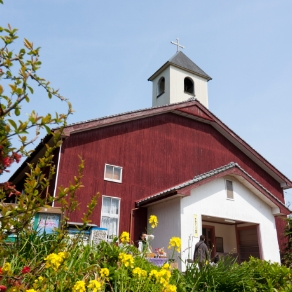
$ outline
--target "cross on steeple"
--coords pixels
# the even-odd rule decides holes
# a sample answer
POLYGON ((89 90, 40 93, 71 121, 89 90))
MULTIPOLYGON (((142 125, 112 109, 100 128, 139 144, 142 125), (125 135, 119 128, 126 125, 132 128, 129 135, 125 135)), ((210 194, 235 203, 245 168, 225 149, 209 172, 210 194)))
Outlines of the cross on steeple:
POLYGON ((179 44, 179 38, 176 38, 177 42, 178 43, 176 43, 172 41, 170 42, 173 44, 177 46, 177 52, 179 52, 179 49, 180 47, 183 48, 185 47, 179 44))

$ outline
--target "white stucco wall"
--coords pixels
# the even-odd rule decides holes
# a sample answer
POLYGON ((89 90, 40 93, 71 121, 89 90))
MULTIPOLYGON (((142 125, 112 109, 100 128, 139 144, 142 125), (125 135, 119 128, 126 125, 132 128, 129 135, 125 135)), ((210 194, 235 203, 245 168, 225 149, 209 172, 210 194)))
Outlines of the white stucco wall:
POLYGON ((181 237, 181 233, 180 228, 181 230, 180 211, 180 198, 174 199, 159 203, 155 205, 149 206, 147 211, 149 219, 149 215, 156 215, 158 218, 159 224, 158 222, 158 227, 153 230, 153 233, 155 237, 151 244, 153 249, 163 247, 169 256, 171 255, 167 248, 171 237, 181 237))
MULTIPOLYGON (((235 179, 233 180, 234 200, 230 200, 226 199, 225 183, 225 179, 221 178, 192 190, 190 196, 182 198, 181 203, 181 212, 182 234, 183 246, 182 250, 188 248, 188 239, 190 235, 194 235, 194 214, 198 214, 198 237, 202 232, 202 223, 201 216, 203 215, 235 220, 259 224, 260 235, 261 239, 263 259, 275 262, 280 262, 279 248, 274 217, 270 206, 265 203, 256 196, 248 189, 235 179)), ((195 244, 200 239, 196 238, 193 241, 192 250, 195 244)), ((235 238, 231 238, 232 245, 235 238)), ((217 237, 217 231, 215 228, 215 234, 217 237)))
POLYGON ((173 103, 185 101, 194 96, 194 95, 185 93, 184 90, 184 81, 185 77, 190 77, 194 82, 195 90, 195 98, 199 100, 204 106, 208 108, 208 87, 207 80, 198 76, 178 68, 173 66, 169 66, 159 75, 153 80, 152 95, 152 106, 158 106, 173 103), (165 93, 157 98, 157 89, 159 80, 163 76, 165 79, 165 93))
POLYGON ((184 92, 184 81, 185 77, 189 77, 194 81, 195 93, 195 98, 199 100, 204 106, 208 108, 208 91, 207 80, 198 76, 183 70, 176 67, 170 66, 170 79, 171 83, 170 94, 170 102, 173 103, 189 100, 188 99, 193 96, 184 92))

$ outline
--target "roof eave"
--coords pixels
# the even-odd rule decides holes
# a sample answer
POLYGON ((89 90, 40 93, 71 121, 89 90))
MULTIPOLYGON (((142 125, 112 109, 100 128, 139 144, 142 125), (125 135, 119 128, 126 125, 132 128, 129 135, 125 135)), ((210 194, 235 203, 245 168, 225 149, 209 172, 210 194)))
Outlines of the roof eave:
POLYGON ((162 72, 168 67, 170 66, 174 66, 175 67, 183 70, 198 76, 207 80, 208 81, 212 80, 212 78, 211 77, 207 75, 201 74, 192 70, 186 69, 188 68, 183 67, 171 62, 167 61, 164 65, 157 70, 153 75, 148 78, 148 81, 152 81, 162 72))
POLYGON ((236 163, 231 162, 230 164, 195 177, 194 179, 190 180, 179 185, 174 186, 161 192, 145 198, 136 202, 136 207, 144 207, 162 200, 172 197, 176 195, 182 196, 186 196, 190 195, 190 190, 191 190, 200 186, 206 184, 215 179, 226 176, 230 176, 240 177, 249 184, 254 193, 258 196, 259 192, 263 196, 262 200, 266 202, 270 201, 270 205, 279 209, 279 213, 276 214, 277 216, 282 215, 287 215, 291 214, 291 210, 282 202, 260 184, 251 176, 236 163))

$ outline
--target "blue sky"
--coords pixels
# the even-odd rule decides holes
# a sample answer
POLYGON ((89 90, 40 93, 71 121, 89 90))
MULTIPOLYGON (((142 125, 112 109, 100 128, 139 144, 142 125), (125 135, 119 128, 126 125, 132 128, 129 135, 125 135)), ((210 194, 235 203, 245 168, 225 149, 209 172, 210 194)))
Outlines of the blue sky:
MULTIPOLYGON (((291 118, 292 98, 291 94, 292 66, 291 54, 292 50, 292 1, 273 1, 231 1, 224 0, 202 1, 188 0, 148 1, 48 0, 4 0, 5 4, 0 6, 0 25, 5 26, 9 23, 19 29, 20 40, 15 44, 15 49, 19 47, 24 37, 41 47, 41 58, 43 65, 40 74, 51 81, 52 85, 60 89, 61 94, 70 99, 75 111, 68 122, 75 122, 151 106, 151 82, 147 81, 148 77, 174 54, 177 48, 169 43, 178 37, 185 48, 183 52, 214 79, 209 82, 209 102, 210 110, 264 157, 289 178, 292 179, 292 143, 291 118)), ((60 105, 37 94, 33 98, 33 105, 39 112, 60 110, 60 105)), ((292 188, 285 193, 287 201, 292 202, 292 188)), ((2 176, 1 181, 8 177, 2 176)))

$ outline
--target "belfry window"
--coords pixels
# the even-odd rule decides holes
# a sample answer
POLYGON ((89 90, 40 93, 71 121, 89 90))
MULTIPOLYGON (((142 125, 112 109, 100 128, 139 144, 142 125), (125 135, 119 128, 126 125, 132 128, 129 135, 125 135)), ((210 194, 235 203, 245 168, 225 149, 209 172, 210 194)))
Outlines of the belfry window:
POLYGON ((158 82, 157 93, 157 97, 159 97, 161 95, 165 92, 165 78, 163 77, 161 77, 158 82))
POLYGON ((184 92, 191 94, 194 94, 194 83, 192 79, 188 77, 187 76, 184 80, 184 92))

